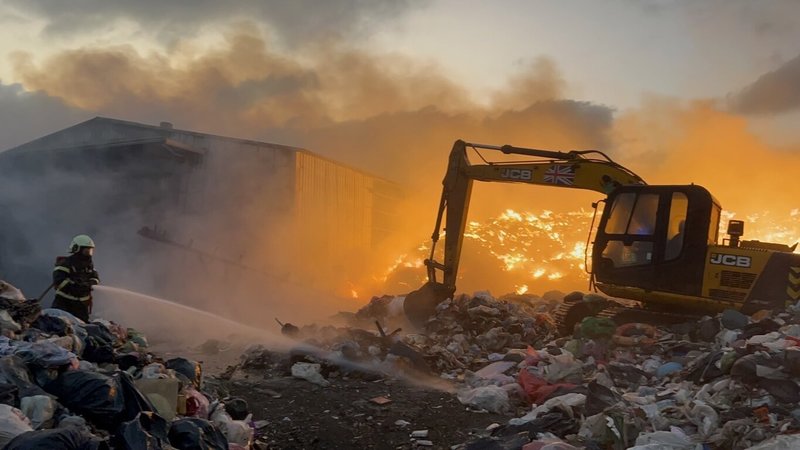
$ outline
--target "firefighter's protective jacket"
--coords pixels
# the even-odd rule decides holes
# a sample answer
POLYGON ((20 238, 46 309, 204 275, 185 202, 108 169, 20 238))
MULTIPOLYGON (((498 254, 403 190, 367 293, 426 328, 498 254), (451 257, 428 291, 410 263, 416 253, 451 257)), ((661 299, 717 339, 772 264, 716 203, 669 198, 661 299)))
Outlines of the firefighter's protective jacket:
POLYGON ((91 256, 87 256, 80 253, 74 253, 69 256, 57 258, 53 273, 53 284, 56 290, 56 295, 72 300, 87 301, 91 299, 92 286, 99 283, 99 276, 97 272, 94 268, 91 256))

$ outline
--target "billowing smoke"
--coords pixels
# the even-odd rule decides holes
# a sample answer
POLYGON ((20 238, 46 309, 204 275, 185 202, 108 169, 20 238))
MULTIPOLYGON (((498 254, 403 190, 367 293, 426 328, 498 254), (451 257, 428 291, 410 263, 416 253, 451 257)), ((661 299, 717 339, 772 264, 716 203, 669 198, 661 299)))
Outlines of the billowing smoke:
MULTIPOLYGON (((170 120, 179 128, 300 146, 404 184, 409 191, 396 229, 403 230, 372 256, 375 267, 383 269, 402 249, 415 248, 431 231, 448 152, 454 140, 560 149, 601 148, 651 183, 675 184, 692 182, 706 186, 730 209, 743 216, 769 209, 777 216, 789 215, 797 202, 774 169, 798 164, 797 151, 773 148, 750 130, 748 117, 726 110, 713 101, 684 102, 668 98, 649 98, 638 108, 616 113, 610 106, 574 99, 554 60, 542 56, 525 67, 482 103, 435 65, 396 54, 379 54, 354 44, 352 30, 362 30, 370 21, 406 10, 410 3, 352 1, 356 14, 345 18, 338 9, 320 32, 298 6, 281 6, 283 2, 262 2, 263 8, 244 1, 240 8, 218 7, 216 2, 199 2, 184 19, 186 24, 199 24, 216 13, 228 20, 251 14, 269 23, 271 33, 247 21, 227 31, 224 42, 208 48, 193 40, 171 39, 182 25, 168 18, 178 16, 145 2, 134 7, 113 2, 86 1, 84 6, 95 6, 96 14, 77 15, 53 1, 18 2, 20 8, 46 15, 49 21, 48 33, 61 34, 118 20, 153 21, 149 24, 171 42, 163 51, 145 53, 131 46, 89 46, 64 50, 44 59, 17 53, 12 62, 20 87, 12 87, 28 106, 40 101, 54 117, 37 130, 43 135, 80 116, 96 114, 149 123, 170 120)), ((482 220, 507 209, 574 211, 598 199, 599 194, 512 185, 483 185, 476 186, 470 215, 482 220)), ((252 224, 265 223, 242 197, 212 221, 202 222, 204 235, 223 236, 231 248, 278 252, 301 284, 303 271, 313 271, 313 255, 294 254, 283 233, 284 223, 272 222, 262 230, 255 225, 241 233, 232 233, 226 219, 228 211, 250 218, 252 224)), ((243 288, 231 285, 229 296, 251 297, 253 308, 287 303, 292 293, 275 294, 255 288, 257 279, 243 288)), ((205 274, 181 274, 193 296, 203 296, 205 274)), ((69 234, 58 221, 49 221, 35 231, 63 238, 69 234)), ((247 190, 247 177, 232 177, 224 193, 247 190)), ((2 124, 9 144, 32 138, 2 124)), ((24 252, 43 251, 37 241, 26 235, 24 252)), ((92 214, 99 208, 76 203, 74 214, 92 214)), ((488 263, 475 260, 465 251, 464 270, 488 263)), ((740 95, 758 91, 759 79, 740 95)), ((175 267, 164 267, 165 279, 177 272, 175 267)), ((531 285, 532 293, 547 289, 544 285, 531 285)), ((242 308, 235 315, 246 316, 252 309, 242 308)), ((216 308, 231 309, 220 298, 216 308)), ((16 227, 24 235, 25 223, 16 227)), ((129 261, 121 259, 117 270, 129 261)), ((17 197, 24 201, 24 188, 17 197)), ((136 288, 133 280, 125 287, 136 288)))
POLYGON ((744 88, 730 99, 731 104, 735 111, 747 114, 774 114, 795 111, 800 109, 800 65, 800 54, 774 70, 761 76, 754 82, 744 88))

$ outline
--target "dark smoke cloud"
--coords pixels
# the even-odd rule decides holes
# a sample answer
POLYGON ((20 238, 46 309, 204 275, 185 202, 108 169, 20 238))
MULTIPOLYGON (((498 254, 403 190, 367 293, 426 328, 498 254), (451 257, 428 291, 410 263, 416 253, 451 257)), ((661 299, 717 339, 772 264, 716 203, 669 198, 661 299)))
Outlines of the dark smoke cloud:
POLYGON ((256 28, 241 27, 229 35, 226 45, 182 64, 173 62, 180 56, 169 53, 143 56, 130 47, 88 48, 64 51, 40 63, 25 55, 16 55, 14 69, 27 88, 45 91, 78 108, 100 112, 104 115, 154 123, 167 119, 184 128, 306 147, 344 162, 411 184, 428 176, 440 179, 449 147, 456 138, 489 143, 511 143, 560 148, 607 148, 609 142, 606 136, 613 122, 612 110, 605 106, 564 99, 564 81, 554 63, 541 57, 509 78, 507 87, 493 94, 491 106, 475 105, 465 89, 448 79, 438 68, 406 59, 358 51, 343 43, 327 42, 295 58, 277 52, 256 28))
POLYGON ((800 108, 800 54, 778 68, 759 77, 756 81, 730 97, 729 101, 735 111, 746 114, 770 114, 788 112, 800 108))
POLYGON ((336 0, 328 1, 306 0, 235 0, 229 1, 207 0, 139 0, 135 1, 117 0, 78 0, 67 2, 56 0, 11 0, 7 2, 23 11, 45 18, 48 22, 44 32, 55 37, 89 32, 107 27, 112 20, 123 19, 133 20, 148 30, 154 30, 157 35, 168 40, 194 32, 202 25, 242 19, 252 20, 270 25, 287 44, 295 44, 330 36, 358 36, 370 30, 383 19, 394 18, 411 9, 424 6, 429 0, 336 0))
POLYGON ((41 136, 44 133, 57 130, 76 123, 89 117, 88 113, 66 105, 61 99, 50 96, 43 92, 29 92, 19 84, 4 84, 0 81, 0 151, 10 148, 41 136))

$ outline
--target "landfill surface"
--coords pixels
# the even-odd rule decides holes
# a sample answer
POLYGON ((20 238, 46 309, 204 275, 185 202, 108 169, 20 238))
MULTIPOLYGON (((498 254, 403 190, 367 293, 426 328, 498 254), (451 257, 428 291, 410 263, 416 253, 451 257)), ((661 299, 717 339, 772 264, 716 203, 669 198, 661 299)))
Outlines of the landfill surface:
MULTIPOLYGON (((692 322, 661 327, 644 324, 617 324, 603 317, 587 317, 567 336, 559 336, 551 315, 566 296, 561 292, 495 297, 484 291, 443 301, 423 328, 415 330, 402 316, 403 297, 376 297, 358 311, 338 314, 335 325, 280 323, 280 331, 292 344, 289 348, 255 344, 244 347, 217 341, 202 342, 197 353, 184 357, 151 351, 142 332, 99 318, 85 323, 60 310, 45 309, 3 282, 0 295, 0 449, 64 448, 69 449, 202 449, 401 448, 562 450, 571 449, 800 449, 800 306, 790 306, 783 312, 761 311, 749 317, 732 310, 692 322)), ((596 300, 596 294, 586 294, 583 301, 596 300)))

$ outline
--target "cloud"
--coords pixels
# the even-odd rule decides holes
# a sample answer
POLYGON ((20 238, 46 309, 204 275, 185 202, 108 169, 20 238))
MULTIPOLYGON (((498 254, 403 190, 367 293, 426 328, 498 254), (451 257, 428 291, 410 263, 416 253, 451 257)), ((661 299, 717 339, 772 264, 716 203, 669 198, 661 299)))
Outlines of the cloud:
POLYGON ((360 36, 385 19, 394 19, 411 9, 424 6, 428 0, 333 0, 329 1, 303 0, 284 1, 278 0, 234 0, 221 2, 216 0, 173 0, 169 1, 151 0, 130 1, 120 0, 78 0, 67 2, 56 0, 11 0, 6 2, 22 11, 34 14, 48 20, 44 32, 54 37, 84 33, 106 27, 114 20, 130 20, 166 39, 171 40, 195 31, 204 25, 246 19, 268 24, 281 37, 282 41, 291 45, 332 36, 360 36))
POLYGON ((800 108, 800 54, 773 71, 763 74, 757 80, 729 98, 730 105, 735 111, 746 114, 771 114, 788 112, 800 108))
POLYGON ((99 114, 154 123, 167 119, 184 128, 302 146, 368 170, 407 181, 412 173, 439 176, 449 148, 457 137, 478 141, 560 147, 605 147, 608 142, 605 136, 613 121, 610 107, 566 99, 562 75, 552 61, 542 57, 510 77, 507 87, 496 92, 489 107, 472 102, 468 91, 445 76, 437 66, 394 55, 376 54, 358 50, 340 41, 325 42, 298 54, 281 54, 256 27, 242 25, 228 35, 224 46, 187 57, 180 46, 161 53, 142 55, 130 46, 83 48, 63 51, 41 62, 19 53, 13 63, 16 75, 29 90, 42 90, 76 108, 95 111, 99 114))
POLYGON ((7 149, 39 137, 44 133, 57 130, 76 123, 89 117, 89 113, 69 106, 61 99, 42 92, 30 92, 18 84, 4 84, 0 81, 0 151, 7 149))

